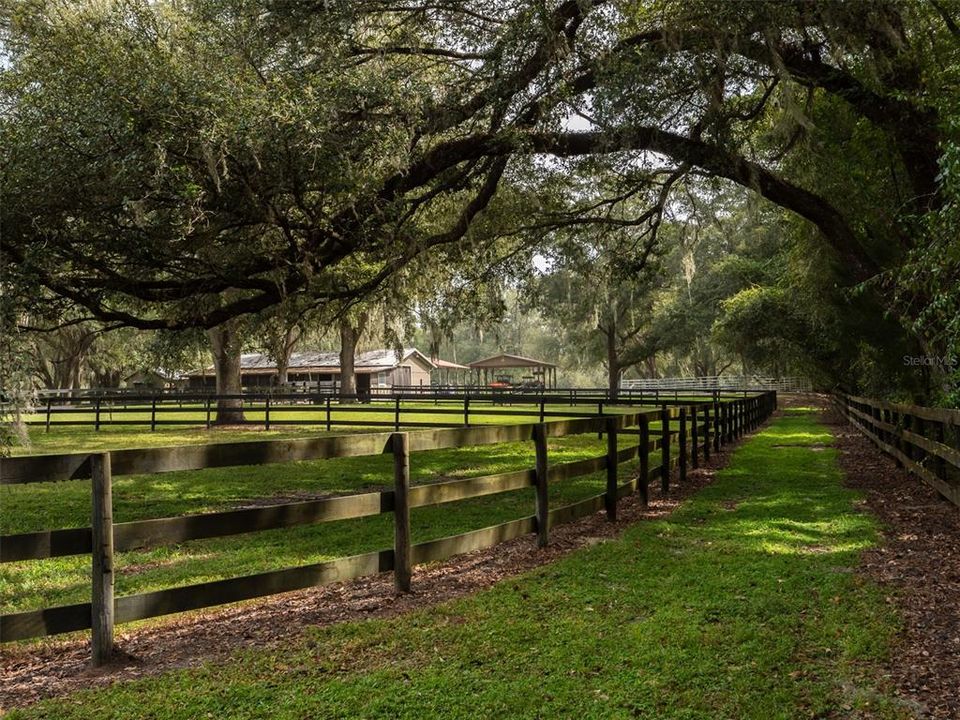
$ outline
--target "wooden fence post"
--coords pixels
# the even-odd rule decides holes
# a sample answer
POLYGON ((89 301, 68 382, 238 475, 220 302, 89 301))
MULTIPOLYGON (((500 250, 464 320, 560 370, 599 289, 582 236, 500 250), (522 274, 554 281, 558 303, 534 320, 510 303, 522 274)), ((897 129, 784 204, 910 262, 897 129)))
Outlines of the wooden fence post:
POLYGON ((109 453, 90 455, 92 483, 92 589, 91 616, 92 640, 92 662, 94 666, 104 665, 111 659, 114 648, 114 543, 113 538, 111 461, 109 453))
POLYGON ((411 587, 412 557, 410 525, 409 494, 410 471, 409 462, 409 433, 395 432, 391 437, 391 448, 394 459, 394 522, 395 528, 394 551, 394 574, 396 591, 409 592, 411 587))
POLYGON ((535 445, 536 459, 535 473, 536 491, 536 503, 535 510, 536 518, 538 547, 542 548, 547 546, 549 539, 549 529, 548 525, 549 515, 548 470, 548 456, 545 424, 540 423, 533 426, 533 440, 535 445))
POLYGON ((666 405, 663 405, 661 411, 661 490, 663 494, 667 494, 669 490, 670 472, 670 443, 669 412, 666 405))
POLYGON ((206 420, 206 427, 208 431, 211 426, 211 403, 209 397, 205 398, 206 420))
POLYGON ((95 432, 100 430, 101 401, 102 400, 98 397, 95 403, 95 432))
POLYGON ((649 418, 646 414, 640 415, 639 454, 640 475, 638 481, 638 490, 640 494, 641 502, 644 507, 648 506, 649 500, 649 445, 650 441, 649 418))
POLYGON ((331 410, 331 396, 327 394, 326 399, 326 431, 330 433, 332 425, 331 410))
MULTIPOLYGON (((904 449, 902 436, 903 422, 903 415, 897 411, 891 411, 891 422, 894 426, 893 439, 893 444, 900 452, 902 454, 904 449)), ((900 457, 895 457, 895 463, 898 468, 902 468, 905 466, 899 458, 900 457)))
POLYGON ((52 400, 53 399, 47 398, 46 417, 46 432, 50 431, 51 422, 52 400))
MULTIPOLYGON (((913 416, 911 424, 911 429, 915 434, 926 437, 926 427, 924 419, 916 416, 913 416)), ((918 446, 913 446, 914 451, 913 458, 917 462, 922 464, 927 460, 928 456, 927 452, 922 448, 918 446)))
POLYGON ((714 400, 713 404, 714 412, 713 442, 714 450, 715 452, 719 453, 721 442, 722 426, 721 407, 718 400, 714 400))
POLYGON ((151 410, 151 432, 156 431, 156 396, 152 397, 151 410))
POLYGON ((399 395, 395 397, 395 402, 394 423, 395 431, 399 431, 400 427, 400 416, 401 410, 400 401, 400 397, 399 395))
POLYGON ((710 457, 711 443, 711 437, 710 433, 711 429, 711 405, 708 403, 704 405, 704 437, 703 450, 704 460, 708 461, 710 457))
MULTIPOLYGON (((947 480, 946 469, 946 461, 938 453, 936 460, 936 467, 935 471, 938 477, 942 480, 947 480)), ((942 420, 935 423, 935 440, 941 444, 945 444, 945 424, 942 420)))
POLYGON ((618 451, 618 442, 617 419, 611 416, 607 418, 605 422, 607 438, 606 479, 605 507, 608 521, 617 521, 618 451))
POLYGON ((687 407, 681 407, 679 411, 679 480, 682 484, 686 481, 687 461, 687 407))
MULTIPOLYGON (((598 415, 603 417, 604 413, 604 404, 601 400, 598 404, 598 415)), ((597 435, 598 439, 602 439, 603 435, 603 431, 602 426, 600 432, 599 430, 597 435)))
POLYGON ((715 421, 715 438, 714 449, 718 452, 726 440, 725 435, 725 409, 724 404, 718 403, 716 406, 715 421))
POLYGON ((265 430, 270 430, 270 410, 271 400, 268 394, 265 400, 265 430))
POLYGON ((470 397, 468 393, 464 397, 464 405, 463 410, 464 416, 464 420, 463 422, 465 427, 470 427, 469 409, 470 407, 470 397))
POLYGON ((698 417, 698 409, 696 405, 691 405, 691 412, 692 421, 691 426, 691 464, 694 469, 699 468, 699 440, 698 417))
POLYGON ((542 423, 545 421, 545 402, 542 395, 541 396, 539 408, 539 422, 542 423))

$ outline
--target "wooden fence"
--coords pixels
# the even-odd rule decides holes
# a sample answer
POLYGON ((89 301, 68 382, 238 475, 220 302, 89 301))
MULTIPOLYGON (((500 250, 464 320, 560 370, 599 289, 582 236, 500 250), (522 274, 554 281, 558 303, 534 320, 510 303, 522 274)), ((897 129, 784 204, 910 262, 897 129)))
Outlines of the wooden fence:
POLYGON ((16 562, 81 554, 92 554, 92 602, 0 615, 0 643, 87 629, 92 630, 94 664, 106 662, 114 646, 114 624, 266 596, 393 570, 398 591, 409 591, 412 566, 488 547, 530 533, 536 533, 540 547, 548 544, 550 528, 604 509, 611 520, 616 519, 618 499, 636 491, 646 503, 648 481, 659 478, 664 492, 669 490, 671 471, 678 467, 682 482, 689 466, 695 467, 714 450, 760 424, 776 407, 775 393, 763 393, 723 403, 700 403, 632 413, 528 424, 450 428, 303 439, 10 458, 0 459, 0 477, 5 484, 91 478, 92 527, 45 531, 0 537, 0 562, 16 562), (369 455, 390 453, 394 456, 393 490, 246 509, 119 523, 112 521, 112 478, 119 475, 369 455), (394 514, 394 547, 332 561, 114 598, 114 553, 150 546, 383 514, 394 514), (504 523, 423 543, 411 543, 409 509, 527 488, 536 488, 534 514, 504 523), (536 458, 535 468, 465 479, 410 486, 410 452, 532 440, 536 458), (551 466, 546 438, 596 432, 607 436, 605 455, 551 466), (548 506, 547 484, 601 471, 606 470, 604 492, 556 509, 548 506), (627 483, 619 483, 618 466, 637 458, 638 474, 627 483), (620 448, 619 437, 626 434, 638 435, 638 444, 620 448), (651 456, 659 450, 659 465, 651 465, 651 456), (672 457, 671 446, 675 440, 678 452, 672 457))
POLYGON ((212 426, 216 418, 218 400, 239 400, 250 417, 244 424, 266 427, 316 425, 327 429, 350 426, 406 428, 467 426, 488 416, 507 416, 536 418, 540 423, 548 418, 592 417, 616 406, 643 406, 689 402, 702 397, 716 403, 746 397, 750 392, 698 392, 624 391, 618 394, 589 390, 551 391, 547 393, 522 393, 495 391, 455 394, 434 389, 427 393, 411 388, 389 394, 341 399, 331 395, 250 393, 222 395, 179 393, 138 396, 123 394, 68 398, 47 397, 34 414, 26 417, 29 424, 43 424, 47 431, 56 426, 88 426, 97 431, 106 426, 148 426, 152 432, 161 426, 212 426), (447 423, 417 420, 424 415, 446 415, 452 419, 447 423), (378 414, 383 419, 371 420, 360 416, 378 414), (503 410, 514 405, 533 408, 503 410), (590 408, 584 411, 570 410, 570 406, 590 408), (564 411, 555 406, 568 406, 564 411))
POLYGON ((884 452, 894 458, 898 465, 907 469, 939 492, 942 496, 960 507, 960 410, 931 408, 876 400, 857 396, 839 395, 834 397, 835 404, 846 419, 856 427, 884 452))

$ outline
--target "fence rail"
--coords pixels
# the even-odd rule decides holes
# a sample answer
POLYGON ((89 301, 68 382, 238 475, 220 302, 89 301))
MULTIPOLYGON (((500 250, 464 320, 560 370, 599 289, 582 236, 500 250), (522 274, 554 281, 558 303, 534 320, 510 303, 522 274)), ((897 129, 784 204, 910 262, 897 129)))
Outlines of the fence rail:
POLYGON ((760 393, 724 402, 708 402, 629 413, 531 424, 495 425, 292 440, 11 458, 0 460, 2 482, 36 482, 91 477, 92 526, 0 537, 0 561, 5 563, 81 554, 92 554, 92 601, 0 616, 0 641, 4 642, 90 629, 94 664, 107 662, 114 646, 114 624, 255 598, 390 571, 400 591, 410 590, 410 567, 491 546, 530 533, 537 533, 540 546, 549 543, 549 529, 605 508, 608 518, 616 519, 618 499, 637 491, 646 503, 648 482, 659 478, 664 492, 669 490, 671 471, 678 468, 682 483, 689 465, 696 467, 701 459, 760 424, 776 407, 775 393, 760 393), (394 489, 240 510, 121 523, 112 523, 112 477, 128 474, 381 454, 394 454, 394 489), (114 553, 136 548, 383 514, 394 514, 395 547, 331 561, 113 598, 114 553), (413 545, 409 530, 409 509, 526 488, 536 488, 535 514, 500 524, 413 545), (410 452, 532 440, 536 451, 537 467, 486 476, 409 486, 409 456, 410 452), (549 463, 547 438, 598 432, 607 437, 606 454, 553 466, 549 463), (551 508, 547 500, 547 484, 605 470, 604 491, 572 504, 551 508), (637 476, 624 483, 619 482, 618 466, 639 459, 637 476), (637 434, 639 444, 620 447, 620 435, 637 434), (659 451, 660 463, 652 466, 650 456, 659 451), (678 452, 674 458, 670 449, 675 441, 678 452), (679 420, 678 429, 671 429, 671 420, 679 420))
POLYGON ((723 392, 645 391, 623 391, 616 394, 605 391, 578 390, 537 393, 510 393, 494 390, 472 394, 419 393, 412 389, 387 396, 336 398, 330 395, 275 395, 246 393, 234 395, 183 394, 150 396, 104 395, 94 397, 50 398, 25 420, 32 425, 43 425, 47 431, 56 426, 88 426, 97 431, 108 426, 149 426, 151 432, 162 426, 214 426, 218 400, 239 400, 247 418, 241 424, 263 426, 267 429, 282 426, 322 426, 329 432, 335 427, 388 427, 398 432, 401 428, 468 426, 490 416, 509 416, 535 418, 541 423, 548 418, 593 417, 612 407, 632 407, 690 402, 700 399, 716 402, 749 396, 750 391, 723 392), (416 419, 425 415, 451 417, 451 422, 424 421, 416 419), (591 408, 587 412, 571 408, 591 408), (381 419, 369 419, 374 414, 381 419))
MULTIPOLYGON (((809 383, 802 379, 765 380, 753 378, 743 385, 732 382, 740 377, 717 376, 713 378, 626 379, 617 390, 601 387, 595 388, 561 387, 553 388, 524 386, 508 387, 492 387, 488 385, 466 384, 396 385, 370 388, 361 394, 343 395, 339 387, 331 384, 317 387, 293 387, 287 386, 245 387, 239 396, 251 398, 319 398, 390 399, 395 397, 458 398, 468 395, 475 398, 520 396, 537 397, 611 399, 623 396, 639 395, 641 390, 648 394, 657 391, 665 398, 692 390, 711 391, 741 394, 745 391, 765 390, 749 386, 765 383, 791 385, 797 380, 809 383)), ((98 398, 107 399, 127 398, 137 400, 190 398, 194 399, 215 398, 219 396, 213 388, 135 388, 120 388, 40 389, 36 397, 44 404, 47 400, 68 402, 80 400, 90 402, 98 398)))
POLYGON ((960 507, 960 410, 931 408, 876 400, 856 396, 836 395, 833 401, 843 416, 884 452, 894 458, 898 465, 905 468, 936 490, 942 496, 960 507))
POLYGON ((671 392, 697 390, 704 391, 749 390, 772 391, 792 393, 797 392, 812 392, 812 383, 808 378, 795 376, 785 377, 743 376, 725 376, 719 375, 681 378, 649 378, 625 380, 622 384, 625 391, 665 389, 671 392))

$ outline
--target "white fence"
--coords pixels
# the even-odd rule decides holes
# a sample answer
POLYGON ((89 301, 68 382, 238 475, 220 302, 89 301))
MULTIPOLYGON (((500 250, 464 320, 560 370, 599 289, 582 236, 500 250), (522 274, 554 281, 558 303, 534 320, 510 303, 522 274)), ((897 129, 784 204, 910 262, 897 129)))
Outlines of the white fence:
POLYGON ((777 378, 757 376, 714 376, 683 378, 651 378, 624 380, 621 384, 623 389, 644 390, 675 390, 774 390, 780 392, 812 392, 812 384, 808 378, 795 376, 777 378))

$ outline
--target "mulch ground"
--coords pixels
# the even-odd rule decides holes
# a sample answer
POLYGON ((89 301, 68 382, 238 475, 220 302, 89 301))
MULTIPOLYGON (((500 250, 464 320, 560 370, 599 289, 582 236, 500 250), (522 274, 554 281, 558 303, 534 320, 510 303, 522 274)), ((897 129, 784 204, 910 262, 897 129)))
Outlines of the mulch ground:
POLYGON ((887 593, 887 601, 895 606, 902 619, 902 626, 887 671, 897 694, 923 718, 960 718, 960 510, 918 479, 896 465, 853 427, 845 423, 836 412, 824 413, 840 453, 840 464, 849 486, 865 493, 867 507, 883 522, 885 542, 862 555, 860 571, 883 587, 887 593))
POLYGON ((266 648, 298 640, 307 628, 366 618, 387 618, 471 594, 498 582, 556 560, 585 546, 617 537, 629 524, 668 515, 685 499, 713 480, 716 469, 725 466, 735 443, 727 446, 697 470, 689 470, 686 483, 679 485, 675 473, 668 496, 661 495, 658 482, 651 482, 649 507, 643 508, 636 495, 620 500, 617 523, 608 522, 602 512, 552 530, 550 546, 538 550, 535 536, 526 536, 490 548, 414 569, 410 594, 396 594, 390 573, 205 611, 185 614, 169 621, 128 629, 118 628, 117 640, 119 651, 112 665, 95 669, 90 667, 90 647, 88 638, 49 641, 5 648, 0 655, 0 712, 76 691, 159 674, 174 669, 225 661, 238 650, 251 647, 266 648))

